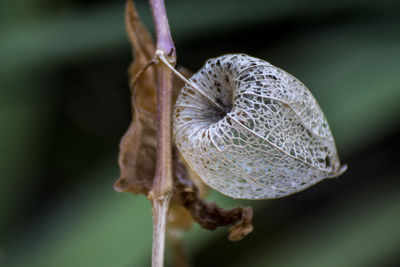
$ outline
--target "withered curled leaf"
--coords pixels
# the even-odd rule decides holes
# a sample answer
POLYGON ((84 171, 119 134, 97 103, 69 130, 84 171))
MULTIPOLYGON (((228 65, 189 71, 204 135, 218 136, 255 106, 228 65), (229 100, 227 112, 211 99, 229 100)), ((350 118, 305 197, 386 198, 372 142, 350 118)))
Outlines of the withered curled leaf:
POLYGON ((156 75, 153 68, 147 68, 141 75, 133 87, 132 82, 138 73, 143 71, 143 67, 152 59, 155 49, 154 43, 150 35, 140 21, 137 13, 132 1, 127 1, 125 16, 127 33, 133 49, 134 60, 129 69, 129 73, 131 88, 132 114, 132 121, 127 131, 120 142, 120 149, 118 161, 120 169, 120 176, 114 185, 115 190, 121 192, 129 191, 135 194, 142 193, 146 195, 150 191, 155 171, 156 149, 156 124, 155 120, 156 110, 156 75))
POLYGON ((253 212, 251 207, 248 207, 242 210, 242 217, 239 223, 238 223, 229 229, 229 240, 232 241, 238 241, 242 239, 246 236, 253 231, 253 227, 251 223, 253 212))

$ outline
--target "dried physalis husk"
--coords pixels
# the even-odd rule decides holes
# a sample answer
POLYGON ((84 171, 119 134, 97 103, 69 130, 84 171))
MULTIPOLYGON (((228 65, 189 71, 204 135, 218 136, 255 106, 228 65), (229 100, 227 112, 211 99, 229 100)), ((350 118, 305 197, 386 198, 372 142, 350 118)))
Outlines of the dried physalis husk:
POLYGON ((302 190, 326 178, 338 177, 347 169, 340 164, 334 140, 323 112, 309 90, 295 77, 265 61, 242 54, 232 54, 208 60, 204 67, 190 78, 192 84, 186 84, 181 91, 174 108, 174 125, 173 129, 177 145, 181 153, 190 166, 206 184, 228 196, 241 199, 265 199, 282 197, 302 190))

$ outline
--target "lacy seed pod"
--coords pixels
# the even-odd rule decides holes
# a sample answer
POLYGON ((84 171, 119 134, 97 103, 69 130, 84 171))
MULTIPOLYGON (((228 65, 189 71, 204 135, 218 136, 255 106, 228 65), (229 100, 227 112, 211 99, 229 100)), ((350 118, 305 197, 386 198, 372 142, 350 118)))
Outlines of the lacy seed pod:
POLYGON ((190 166, 206 184, 226 195, 240 199, 258 199, 279 198, 302 190, 324 179, 338 176, 344 172, 346 167, 341 167, 333 137, 324 114, 309 90, 295 77, 265 61, 242 54, 231 54, 208 60, 201 70, 191 77, 191 84, 186 84, 182 89, 174 107, 173 128, 176 143, 182 155, 190 166))

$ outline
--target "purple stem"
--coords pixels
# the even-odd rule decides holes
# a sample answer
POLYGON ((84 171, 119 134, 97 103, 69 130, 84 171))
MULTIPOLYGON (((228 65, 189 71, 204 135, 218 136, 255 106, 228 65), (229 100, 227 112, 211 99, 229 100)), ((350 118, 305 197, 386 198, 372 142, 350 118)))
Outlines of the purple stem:
MULTIPOLYGON (((152 190, 153 214, 153 237, 152 260, 152 267, 162 267, 164 259, 165 237, 168 209, 172 194, 173 185, 172 174, 172 143, 171 124, 172 96, 172 71, 164 64, 160 61, 157 67, 157 78, 158 82, 157 99, 157 151, 156 172, 154 177, 152 190)), ((163 0, 149 0, 151 6, 154 24, 155 24, 157 43, 157 50, 163 51, 168 61, 174 65, 176 58, 176 53, 169 28, 168 21, 163 0)))
POLYGON ((153 19, 155 26, 156 35, 157 41, 157 49, 162 50, 167 57, 171 57, 172 59, 176 59, 176 54, 174 44, 171 35, 168 20, 166 13, 164 2, 163 0, 149 0, 152 10, 153 19))

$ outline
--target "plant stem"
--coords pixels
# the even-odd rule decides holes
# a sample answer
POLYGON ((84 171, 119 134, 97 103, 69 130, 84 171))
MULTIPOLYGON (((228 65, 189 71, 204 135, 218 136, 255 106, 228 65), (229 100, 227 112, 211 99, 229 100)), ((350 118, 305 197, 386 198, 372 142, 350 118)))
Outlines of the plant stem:
POLYGON ((149 0, 152 10, 153 19, 155 26, 156 35, 157 41, 157 49, 164 52, 166 56, 170 57, 170 61, 175 62, 176 56, 175 48, 172 39, 169 27, 168 20, 166 13, 164 2, 163 0, 149 0))
MULTIPOLYGON (((158 82, 157 101, 157 151, 156 172, 154 177, 152 190, 153 204, 153 236, 152 259, 152 267, 162 267, 164 260, 165 236, 167 215, 169 205, 172 195, 173 180, 172 179, 172 150, 171 119, 172 97, 172 71, 161 62, 157 66, 157 78, 158 82)), ((157 41, 157 50, 162 50, 167 57, 168 61, 174 64, 176 60, 176 54, 169 27, 163 0, 149 0, 151 6, 157 41)))
POLYGON ((153 199, 153 234, 152 257, 152 267, 162 267, 164 262, 165 235, 166 229, 166 221, 168 210, 169 205, 172 194, 166 194, 166 196, 159 199, 153 199))

